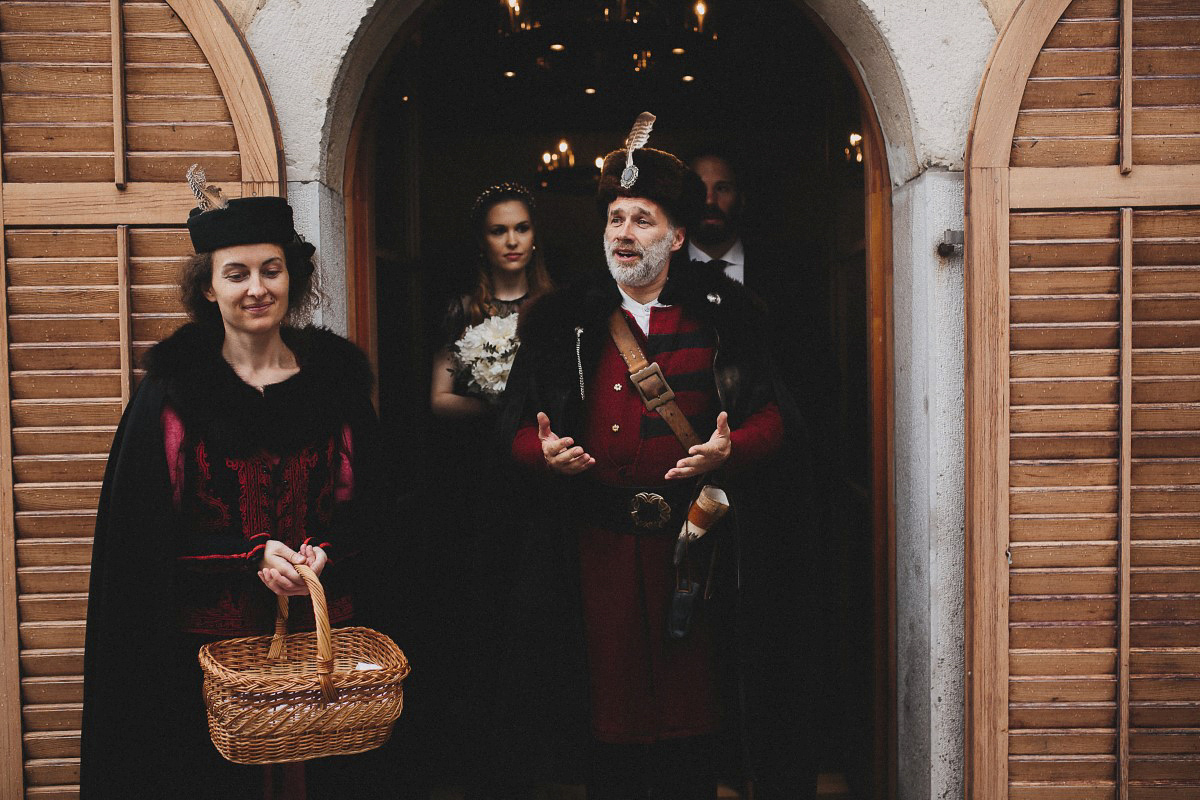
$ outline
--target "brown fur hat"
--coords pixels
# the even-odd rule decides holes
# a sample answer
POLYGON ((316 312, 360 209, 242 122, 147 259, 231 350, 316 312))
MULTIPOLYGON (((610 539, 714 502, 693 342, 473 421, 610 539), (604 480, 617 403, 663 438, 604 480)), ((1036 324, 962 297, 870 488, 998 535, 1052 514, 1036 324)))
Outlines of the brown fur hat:
POLYGON ((614 150, 605 157, 601 173, 597 196, 597 202, 601 213, 606 215, 609 204, 618 197, 645 197, 663 206, 675 227, 687 227, 699 221, 706 202, 706 191, 702 180, 677 157, 667 152, 651 148, 641 148, 634 151, 633 159, 639 172, 636 181, 630 189, 623 188, 621 184, 627 153, 625 149, 614 150))

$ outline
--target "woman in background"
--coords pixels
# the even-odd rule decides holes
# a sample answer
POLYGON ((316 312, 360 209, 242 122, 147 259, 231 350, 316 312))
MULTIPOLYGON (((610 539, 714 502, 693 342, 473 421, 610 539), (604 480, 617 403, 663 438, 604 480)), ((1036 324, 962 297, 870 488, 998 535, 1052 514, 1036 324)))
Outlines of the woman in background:
POLYGON ((529 190, 517 183, 503 183, 486 188, 475 200, 471 214, 472 227, 479 240, 479 262, 474 290, 469 294, 453 298, 443 322, 443 346, 434 357, 430 399, 434 415, 443 418, 488 417, 503 386, 472 381, 470 364, 465 362, 461 341, 467 330, 494 318, 506 318, 517 313, 530 302, 553 288, 545 266, 534 221, 535 201, 529 190))
POLYGON ((517 183, 502 183, 487 188, 475 199, 470 212, 470 233, 479 250, 472 291, 452 297, 442 319, 440 346, 433 358, 429 406, 434 417, 429 455, 425 549, 419 559, 427 566, 420 579, 428 588, 421 592, 424 650, 409 652, 414 663, 425 667, 410 684, 410 710, 427 748, 431 782, 470 784, 481 776, 479 730, 490 705, 495 618, 503 589, 500 578, 506 567, 505 531, 516 522, 515 488, 506 481, 493 441, 495 412, 516 347, 516 325, 521 312, 552 287, 539 245, 535 199, 529 190, 517 183))

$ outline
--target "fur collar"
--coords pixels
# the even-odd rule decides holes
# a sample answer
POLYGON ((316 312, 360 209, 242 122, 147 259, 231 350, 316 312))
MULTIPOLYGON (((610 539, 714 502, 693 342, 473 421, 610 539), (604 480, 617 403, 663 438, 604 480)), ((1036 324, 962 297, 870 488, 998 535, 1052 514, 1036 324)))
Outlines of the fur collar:
POLYGON ((324 439, 336 432, 347 418, 348 410, 369 402, 374 378, 365 355, 356 346, 325 328, 282 328, 283 339, 296 356, 301 372, 281 383, 266 387, 262 393, 242 381, 220 354, 224 335, 219 324, 189 323, 149 350, 144 359, 147 377, 164 383, 168 403, 178 412, 189 434, 202 435, 222 452, 240 456, 265 450, 278 454, 294 451, 311 442, 324 439))
MULTIPOLYGON (((520 334, 523 343, 561 343, 564 336, 574 342, 576 327, 583 327, 585 340, 597 331, 607 335, 607 319, 621 304, 621 296, 615 282, 607 272, 598 272, 541 298, 522 316, 520 334)), ((725 335, 724 328, 730 328, 733 335, 765 312, 760 301, 721 271, 703 262, 691 262, 681 250, 672 260, 667 283, 659 299, 665 305, 681 305, 688 314, 702 323, 713 325, 725 335)))

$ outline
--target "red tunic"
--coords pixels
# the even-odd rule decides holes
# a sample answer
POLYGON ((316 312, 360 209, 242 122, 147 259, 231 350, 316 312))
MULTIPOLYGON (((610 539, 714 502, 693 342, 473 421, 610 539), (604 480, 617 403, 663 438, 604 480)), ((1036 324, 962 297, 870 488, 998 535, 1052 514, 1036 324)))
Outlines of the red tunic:
MULTIPOLYGON (((720 721, 711 630, 699 624, 683 639, 671 639, 666 630, 668 608, 675 581, 672 559, 677 530, 637 535, 609 530, 586 523, 579 540, 581 590, 589 668, 593 733, 598 740, 615 743, 642 743, 714 732, 720 721)), ((664 475, 686 452, 657 413, 648 411, 629 382, 628 370, 610 339, 587 386, 587 428, 578 441, 597 461, 587 478, 607 486, 650 487, 667 485, 664 475)), ((632 326, 649 360, 658 362, 676 394, 676 401, 703 441, 714 431, 719 406, 712 371, 714 338, 676 307, 653 307, 647 338, 632 326)), ((731 436, 732 451, 726 467, 734 469, 770 454, 782 438, 782 419, 773 402, 749 417, 731 436)), ((519 430, 513 444, 513 456, 526 465, 545 468, 536 426, 531 421, 519 430)))

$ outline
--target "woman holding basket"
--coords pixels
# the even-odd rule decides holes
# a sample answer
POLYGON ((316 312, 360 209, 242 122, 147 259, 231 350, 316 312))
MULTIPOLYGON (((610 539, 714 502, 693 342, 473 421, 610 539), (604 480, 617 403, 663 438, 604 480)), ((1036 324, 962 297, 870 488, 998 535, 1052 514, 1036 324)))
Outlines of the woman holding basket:
MULTIPOLYGON (((315 303, 313 248, 295 233, 291 207, 280 197, 250 197, 225 201, 195 167, 188 176, 199 203, 186 224, 196 253, 183 267, 181 296, 191 321, 145 354, 146 375, 122 417, 110 454, 101 495, 94 544, 84 668, 81 797, 282 797, 302 791, 302 772, 234 765, 221 759, 208 737, 196 652, 202 644, 220 639, 271 633, 278 597, 309 594, 295 566, 304 564, 322 578, 332 625, 344 625, 364 606, 355 564, 376 549, 383 490, 370 365, 357 347, 327 330, 288 324, 305 316, 315 303)), ((292 603, 290 630, 312 629, 312 608, 306 596, 292 603)))

